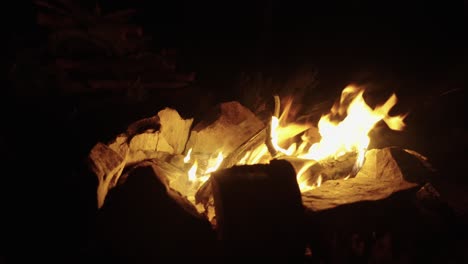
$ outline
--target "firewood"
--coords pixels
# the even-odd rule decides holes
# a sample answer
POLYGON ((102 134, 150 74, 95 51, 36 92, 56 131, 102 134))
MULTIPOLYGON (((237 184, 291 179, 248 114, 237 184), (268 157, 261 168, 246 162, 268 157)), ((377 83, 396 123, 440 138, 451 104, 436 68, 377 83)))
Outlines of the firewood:
POLYGON ((156 116, 142 119, 135 122, 130 125, 125 133, 126 141, 129 147, 129 157, 127 163, 130 164, 134 164, 145 159, 155 158, 160 157, 166 153, 174 155, 178 155, 182 153, 185 147, 193 120, 194 119, 184 119, 179 115, 177 111, 170 108, 166 108, 158 112, 156 116))
POLYGON ((296 173, 304 166, 310 163, 313 163, 304 172, 300 180, 305 182, 309 185, 314 185, 320 176, 323 182, 330 180, 334 180, 341 179, 345 178, 349 176, 353 176, 353 169, 356 162, 357 152, 349 152, 337 158, 330 157, 320 161, 316 161, 310 160, 287 156, 281 156, 276 158, 283 159, 288 161, 292 164, 295 169, 296 173))
POLYGON ((136 121, 129 126, 126 132, 119 135, 112 141, 107 144, 99 143, 95 145, 88 155, 89 164, 92 171, 97 177, 99 182, 98 189, 98 207, 100 208, 103 204, 108 191, 116 186, 123 170, 127 166, 133 165, 147 159, 159 159, 163 161, 168 155, 179 155, 183 152, 193 120, 194 119, 183 119, 174 109, 166 108, 158 112, 158 115, 136 121))
POLYGON ((319 211, 336 207, 340 205, 353 203, 363 201, 373 201, 383 199, 397 192, 415 188, 429 181, 430 177, 433 173, 430 167, 426 167, 421 155, 417 156, 411 152, 394 147, 369 150, 366 154, 366 158, 363 166, 355 178, 351 178, 346 180, 330 180, 323 183, 321 187, 302 194, 305 207, 312 211, 319 211))
POLYGON ((302 233, 303 225, 303 210, 300 192, 296 179, 296 174, 291 164, 283 160, 273 160, 268 164, 243 165, 217 171, 212 176, 212 182, 216 215, 218 235, 224 246, 227 255, 235 255, 280 256, 299 257, 303 256, 304 248, 302 233))
POLYGON ((129 125, 126 131, 126 134, 128 138, 128 143, 135 136, 142 133, 147 131, 148 130, 154 130, 158 131, 160 128, 161 123, 160 119, 158 115, 157 115, 150 117, 141 119, 129 125))
POLYGON ((104 260, 106 264, 111 260, 116 260, 120 263, 154 263, 166 257, 171 257, 172 261, 184 260, 188 257, 204 257, 211 259, 219 252, 217 248, 216 235, 206 218, 199 214, 190 202, 182 195, 168 187, 167 182, 159 174, 155 164, 151 162, 143 162, 129 170, 125 182, 110 191, 105 203, 97 216, 95 232, 89 251, 89 256, 104 260))
MULTIPOLYGON (((266 124, 268 125, 262 127, 256 132, 251 136, 247 138, 231 152, 224 159, 219 168, 220 169, 229 168, 237 164, 248 152, 258 148, 264 143, 269 151, 272 158, 276 156, 277 152, 275 151, 271 141, 270 132, 270 124, 266 124)), ((212 191, 211 182, 212 181, 208 180, 200 187, 195 196, 196 202, 208 206, 209 201, 212 196, 212 191)), ((274 102, 275 100, 273 115, 275 116, 279 116, 280 106, 279 96, 274 96, 274 102)))
POLYGON ((92 148, 88 157, 88 164, 92 172, 96 175, 98 179, 97 196, 97 202, 98 208, 101 208, 103 204, 108 191, 116 185, 126 163, 127 157, 127 151, 122 155, 111 148, 104 144, 99 142, 92 148))
POLYGON ((333 180, 323 183, 321 187, 302 194, 303 203, 306 208, 305 217, 306 227, 304 231, 316 262, 331 263, 347 263, 357 259, 364 263, 397 262, 424 263, 432 261, 434 256, 439 255, 440 260, 454 259, 454 235, 459 232, 461 227, 452 209, 430 182, 434 176, 434 171, 425 157, 413 151, 394 147, 380 149, 375 149, 368 151, 364 165, 356 177, 345 180, 333 180))
POLYGON ((219 104, 207 115, 205 119, 195 125, 192 130, 187 145, 187 149, 192 148, 192 153, 199 153, 210 154, 222 151, 225 156, 228 155, 263 127, 264 125, 251 111, 243 106, 238 102, 233 101, 219 104))
POLYGON ((189 135, 191 126, 193 122, 193 118, 187 119, 183 119, 176 110, 170 108, 166 108, 157 113, 161 121, 161 134, 167 142, 174 150, 173 154, 180 154, 184 151, 189 135))
MULTIPOLYGON (((267 140, 267 135, 266 128, 264 127, 243 143, 236 149, 227 156, 220 165, 220 169, 229 168, 233 166, 239 162, 239 161, 247 152, 252 150, 265 143, 265 140, 267 140)), ((200 187, 195 196, 196 202, 206 205, 212 195, 212 189, 210 180, 208 180, 200 187)))

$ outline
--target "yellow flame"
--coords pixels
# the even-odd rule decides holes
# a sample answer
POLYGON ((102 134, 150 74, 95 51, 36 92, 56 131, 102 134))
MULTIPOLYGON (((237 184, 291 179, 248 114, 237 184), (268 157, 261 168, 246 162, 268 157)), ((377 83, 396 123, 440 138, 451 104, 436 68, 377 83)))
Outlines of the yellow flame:
MULTIPOLYGON (((298 184, 302 192, 320 187, 325 179, 320 173, 315 182, 311 182, 307 173, 310 168, 324 159, 336 158, 353 151, 357 156, 353 171, 358 171, 363 165, 366 152, 370 142, 369 133, 379 121, 384 121, 391 130, 402 130, 405 126, 404 122, 405 115, 390 116, 389 112, 397 102, 397 98, 394 93, 382 104, 372 108, 364 100, 364 90, 355 86, 347 86, 342 92, 340 98, 327 114, 321 117, 316 127, 312 127, 312 124, 297 123, 294 119, 294 114, 291 101, 286 102, 280 117, 272 116, 270 124, 270 133, 269 138, 275 150, 281 155, 295 157, 302 166, 295 167, 298 184), (308 132, 313 132, 312 128, 318 130, 319 138, 311 138, 308 132)), ((190 186, 189 194, 194 194, 201 184, 208 180, 211 173, 219 169, 224 157, 221 151, 217 154, 216 158, 211 158, 202 161, 192 157, 192 149, 189 149, 183 163, 193 162, 187 173, 190 186)), ((262 144, 257 147, 246 152, 237 164, 242 165, 267 163, 273 158, 266 144, 262 144)), ((345 179, 351 178, 350 174, 345 179)))
POLYGON ((191 147, 188 151, 187 155, 185 156, 183 160, 184 160, 184 163, 188 163, 190 161, 191 157, 192 148, 191 147))
MULTIPOLYGON (((357 153, 355 168, 359 169, 363 165, 365 154, 370 142, 369 133, 379 121, 384 121, 391 130, 402 130, 405 125, 403 121, 406 116, 389 116, 389 112, 397 102, 397 98, 394 93, 382 105, 376 106, 373 110, 363 99, 364 90, 355 86, 350 85, 343 89, 340 99, 332 108, 330 112, 320 119, 317 126, 321 139, 313 144, 309 143, 309 139, 303 133, 299 141, 297 136, 310 128, 308 124, 289 123, 283 126, 291 109, 291 101, 287 102, 280 118, 272 115, 270 126, 270 136, 271 142, 276 151, 287 156, 294 156, 306 160, 320 161, 329 158, 337 158, 349 152, 357 153), (336 116, 341 117, 346 116, 340 120, 336 120, 336 116)), ((266 146, 262 145, 242 158, 242 164, 253 164, 270 160, 266 146)), ((313 163, 305 162, 302 168, 297 171, 297 178, 302 191, 321 186, 323 179, 321 175, 313 185, 308 184, 303 174, 313 163)))
POLYGON ((284 154, 289 156, 293 154, 293 152, 288 148, 287 150, 280 147, 278 143, 279 139, 278 130, 279 132, 278 126, 279 128, 279 120, 277 117, 273 116, 272 115, 271 122, 271 136, 270 134, 272 144, 276 150, 284 154))
POLYGON ((239 161, 237 164, 240 165, 245 165, 251 153, 251 151, 247 151, 244 155, 239 161))
POLYGON ((350 89, 355 87, 350 87, 343 91, 341 103, 346 95, 353 92, 357 93, 346 110, 347 114, 346 118, 340 122, 332 121, 330 113, 321 118, 318 124, 319 132, 321 136, 321 141, 312 145, 306 154, 301 157, 319 160, 332 156, 338 156, 351 151, 357 151, 361 162, 370 141, 368 134, 378 121, 388 121, 389 127, 395 130, 400 130, 404 127, 403 118, 398 116, 389 118, 388 113, 395 104, 397 100, 394 94, 382 105, 372 109, 367 105, 363 98, 363 90, 350 89))
POLYGON ((220 152, 217 157, 214 161, 214 164, 211 165, 211 164, 213 160, 211 160, 209 161, 210 167, 208 167, 204 174, 209 174, 217 170, 221 164, 224 158, 222 152, 220 152))
MULTIPOLYGON (((195 160, 193 164, 187 173, 188 175, 189 182, 194 183, 200 183, 195 187, 197 188, 203 183, 209 179, 211 173, 217 170, 221 164, 224 158, 222 152, 219 152, 216 158, 214 159, 209 159, 207 163, 208 167, 204 170, 200 168, 199 169, 199 164, 198 160, 195 160)), ((189 157, 190 157, 191 150, 190 148, 186 157, 188 159, 184 159, 184 161, 189 161, 189 157)), ((191 191, 195 191, 197 190, 193 190, 191 191)))
POLYGON ((317 182, 317 187, 320 187, 322 182, 322 176, 321 173, 318 177, 317 182))
POLYGON ((198 177, 197 177, 196 173, 198 168, 198 163, 196 160, 190 169, 189 168, 188 174, 188 178, 190 182, 196 182, 198 177))

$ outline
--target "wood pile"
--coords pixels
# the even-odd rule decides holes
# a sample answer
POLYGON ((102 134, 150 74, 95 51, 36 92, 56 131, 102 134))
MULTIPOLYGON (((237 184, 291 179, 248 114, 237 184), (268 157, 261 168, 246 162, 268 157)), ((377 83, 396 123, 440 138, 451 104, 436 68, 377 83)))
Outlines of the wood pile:
MULTIPOLYGON (((451 210, 443 201, 431 182, 436 173, 425 157, 414 151, 397 147, 388 147, 368 150, 362 167, 354 177, 344 178, 344 172, 350 172, 356 156, 351 154, 341 160, 329 160, 312 167, 311 175, 323 174, 327 175, 320 187, 300 194, 295 174, 298 161, 290 158, 278 157, 272 159, 269 164, 245 165, 236 165, 236 159, 248 150, 265 143, 267 136, 264 122, 258 119, 246 108, 236 102, 228 102, 215 106, 205 120, 182 119, 175 110, 167 108, 152 117, 137 121, 108 144, 98 143, 90 153, 90 167, 99 180, 98 196, 102 210, 110 205, 111 195, 121 192, 141 167, 150 168, 150 175, 165 187, 158 190, 173 201, 173 206, 204 225, 208 224, 217 237, 209 242, 218 257, 241 255, 260 256, 289 256, 292 260, 331 263, 336 263, 358 259, 379 263, 392 260, 417 260, 424 259, 419 253, 431 247, 417 236, 427 238, 432 234, 443 242, 449 241, 443 236, 451 232, 452 218, 451 210), (187 166, 183 160, 189 148, 195 150, 194 155, 200 159, 219 149, 228 149, 225 159, 221 166, 197 192, 197 200, 205 209, 201 210, 181 194, 187 186, 187 166), (411 231, 404 249, 394 249, 395 244, 405 238, 401 230, 411 231)), ((131 196, 121 195, 121 204, 131 196)))

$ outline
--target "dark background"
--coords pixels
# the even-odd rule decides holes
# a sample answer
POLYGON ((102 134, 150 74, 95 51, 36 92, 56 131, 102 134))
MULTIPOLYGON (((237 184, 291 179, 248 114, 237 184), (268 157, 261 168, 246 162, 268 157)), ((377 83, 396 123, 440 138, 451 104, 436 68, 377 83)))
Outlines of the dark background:
MULTIPOLYGON (((283 1, 219 1, 215 2, 187 1, 102 1, 103 12, 131 7, 140 11, 134 22, 143 26, 145 33, 152 36, 154 49, 175 48, 180 52, 181 68, 197 72, 197 83, 207 94, 214 94, 216 101, 235 99, 238 93, 231 84, 239 73, 261 71, 276 75, 294 73, 298 68, 317 69, 321 96, 336 98, 342 88, 350 82, 367 83, 396 92, 400 99, 399 112, 408 112, 408 130, 394 141, 429 156, 447 180, 455 185, 466 182, 466 172, 462 169, 466 156, 467 136, 465 126, 465 52, 464 19, 467 4, 448 1, 311 1, 305 2, 283 1)), ((21 249, 38 251, 44 254, 52 252, 78 254, 87 236, 88 221, 92 223, 95 179, 83 177, 81 165, 86 152, 100 139, 118 133, 121 126, 110 124, 117 116, 96 113, 100 121, 81 120, 79 124, 65 125, 62 121, 72 107, 65 100, 47 95, 24 98, 15 94, 15 87, 6 83, 3 88, 2 118, 4 130, 2 134, 2 148, 4 167, 12 170, 3 174, 5 180, 2 186, 6 208, 11 209, 4 219, 8 235, 2 237, 4 253, 21 249), (104 133, 102 127, 113 127, 104 133)), ((45 38, 45 32, 35 23, 35 6, 28 1, 16 1, 4 11, 10 14, 7 24, 5 59, 2 68, 8 71, 14 64, 18 54, 45 38)), ((139 109, 127 109, 130 113, 139 109)), ((159 102, 160 107, 167 102, 159 102)))

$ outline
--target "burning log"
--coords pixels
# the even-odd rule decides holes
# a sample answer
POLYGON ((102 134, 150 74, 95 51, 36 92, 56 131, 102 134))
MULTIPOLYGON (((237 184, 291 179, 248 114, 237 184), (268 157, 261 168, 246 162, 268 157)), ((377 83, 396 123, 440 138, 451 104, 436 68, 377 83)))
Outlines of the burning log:
POLYGON ((303 225, 303 210, 300 192, 293 167, 286 161, 272 160, 270 164, 264 164, 236 166, 213 173, 212 182, 219 237, 224 244, 227 255, 262 256, 286 256, 299 258, 303 256, 304 248, 302 233, 303 225))
POLYGON ((341 263, 359 260, 359 262, 388 263, 398 262, 421 263, 430 261, 434 255, 441 254, 446 257, 454 257, 445 255, 450 249, 451 238, 459 228, 452 211, 441 199, 434 186, 429 183, 434 172, 423 156, 413 151, 394 147, 367 151, 365 163, 356 177, 345 180, 331 180, 323 183, 320 187, 302 194, 303 203, 306 209, 305 216, 307 242, 317 262, 330 263, 341 263))
POLYGON ((98 192, 97 190, 98 208, 102 207, 108 190, 116 186, 123 170, 126 166, 134 164, 147 159, 156 158, 162 159, 169 155, 179 155, 183 152, 193 120, 194 119, 182 119, 175 109, 166 108, 158 112, 157 116, 143 119, 131 124, 125 133, 117 136, 114 140, 107 145, 99 142, 93 148, 88 156, 91 171, 96 175, 99 181, 98 192))
MULTIPOLYGON (((223 161, 220 168, 229 168, 237 164, 241 159, 247 152, 252 150, 265 143, 268 138, 267 133, 267 129, 263 128, 256 133, 250 138, 242 144, 235 150, 228 155, 223 161)), ((195 196, 196 202, 206 205, 208 204, 212 195, 212 189, 211 182, 212 181, 208 180, 200 187, 195 196)))
POLYGON ((128 164, 134 164, 145 159, 160 157, 162 153, 177 155, 182 153, 185 147, 193 120, 194 119, 183 119, 174 109, 166 108, 158 112, 158 115, 153 117, 140 120, 129 126, 126 133, 127 135, 130 152, 128 164))
POLYGON ((372 201, 384 199, 394 193, 410 189, 416 188, 429 181, 429 177, 432 173, 430 169, 423 160, 421 155, 395 147, 389 147, 389 148, 369 150, 366 155, 366 160, 356 177, 345 180, 330 180, 323 183, 321 187, 307 192, 303 194, 304 205, 311 211, 319 211, 334 208, 340 205, 363 201, 372 201))
POLYGON ((303 172, 301 174, 300 181, 306 183, 310 186, 315 185, 320 177, 320 182, 324 182, 330 180, 335 180, 342 179, 348 177, 355 176, 353 170, 355 167, 356 162, 357 154, 356 152, 349 152, 337 158, 332 157, 319 161, 314 161, 288 156, 282 156, 277 159, 283 159, 288 161, 292 164, 298 174, 303 168, 308 168, 303 172), (309 166, 306 164, 312 164, 309 166))
MULTIPOLYGON (((219 105, 215 114, 215 120, 210 122, 209 119, 196 125, 193 129, 187 144, 187 149, 192 148, 194 153, 212 153, 221 149, 227 154, 219 168, 228 168, 233 166, 245 155, 247 151, 254 149, 265 142, 267 137, 265 125, 248 109, 237 102, 230 102, 219 105), (222 145, 218 144, 221 138, 223 142, 222 145)), ((199 189, 195 196, 197 203, 207 204, 212 194, 210 181, 206 181, 199 189)))
POLYGON ((205 119, 194 126, 191 132, 187 145, 187 149, 192 149, 192 153, 210 154, 218 152, 222 150, 223 154, 227 155, 231 153, 258 131, 264 127, 263 122, 256 117, 250 110, 244 107, 239 103, 233 101, 219 104, 205 119))
POLYGON ((109 190, 115 186, 125 166, 127 158, 128 151, 125 147, 121 148, 121 152, 113 150, 114 149, 102 143, 99 143, 94 146, 90 152, 88 159, 88 163, 91 170, 97 177, 98 179, 97 198, 98 208, 101 208, 104 202, 104 200, 109 190))
POLYGON ((191 257, 205 257, 212 260, 218 252, 215 232, 205 218, 199 215, 191 203, 183 196, 169 187, 165 178, 159 175, 157 165, 151 162, 142 162, 128 171, 125 182, 110 191, 106 202, 98 214, 93 245, 90 250, 92 257, 104 260, 106 262, 115 260, 120 263, 155 263, 163 257, 170 257, 175 262, 191 257))

